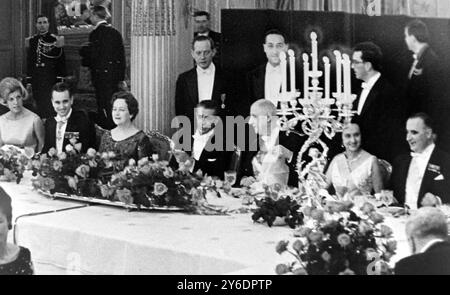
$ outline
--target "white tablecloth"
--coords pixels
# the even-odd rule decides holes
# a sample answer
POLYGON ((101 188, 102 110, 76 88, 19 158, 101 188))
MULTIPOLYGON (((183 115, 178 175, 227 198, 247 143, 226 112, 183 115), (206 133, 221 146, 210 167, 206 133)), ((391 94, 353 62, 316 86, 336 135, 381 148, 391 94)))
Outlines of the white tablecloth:
MULTIPOLYGON (((17 243, 30 249, 37 274, 124 274, 203 275, 239 274, 246 275, 273 275, 276 264, 289 261, 287 257, 278 255, 275 251, 276 244, 281 240, 294 240, 293 231, 287 227, 276 227, 270 228, 266 225, 253 223, 250 214, 226 216, 207 216, 189 215, 182 213, 128 212, 122 209, 103 206, 91 206, 75 209, 34 216, 20 217, 15 227, 17 243)), ((13 199, 13 217, 31 213, 83 206, 82 203, 49 199, 31 190, 28 179, 24 179, 24 184, 0 183, 13 199)), ((389 218, 386 223, 393 227, 395 235, 399 243, 399 250, 394 262, 408 254, 404 230, 404 220, 389 218)))

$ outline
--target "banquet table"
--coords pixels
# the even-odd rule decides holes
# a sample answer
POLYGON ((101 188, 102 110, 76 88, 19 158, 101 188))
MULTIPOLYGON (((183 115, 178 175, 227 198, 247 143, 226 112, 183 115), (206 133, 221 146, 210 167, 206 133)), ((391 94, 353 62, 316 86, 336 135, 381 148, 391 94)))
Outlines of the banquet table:
MULTIPOLYGON (((291 261, 288 256, 279 256, 274 249, 280 240, 295 240, 292 230, 286 226, 277 226, 270 228, 266 224, 253 223, 250 213, 221 216, 205 216, 171 212, 129 212, 124 209, 105 206, 87 206, 82 203, 72 201, 52 200, 32 190, 28 174, 21 184, 9 183, 0 183, 13 200, 13 218, 17 219, 9 241, 16 240, 17 244, 29 248, 31 252, 36 274, 60 274, 115 275, 129 274, 146 275, 150 274, 167 275, 274 275, 276 264, 291 261)), ((405 220, 387 217, 385 223, 392 227, 399 247, 397 253, 392 262, 409 255, 404 229, 405 220)))

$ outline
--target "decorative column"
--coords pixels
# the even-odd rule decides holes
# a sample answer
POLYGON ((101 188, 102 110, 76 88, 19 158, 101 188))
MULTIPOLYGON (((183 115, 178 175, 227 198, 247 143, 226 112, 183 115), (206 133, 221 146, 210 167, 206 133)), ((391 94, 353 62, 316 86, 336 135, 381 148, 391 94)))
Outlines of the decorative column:
POLYGON ((136 119, 136 124, 145 131, 156 130, 169 136, 171 130, 170 126, 171 120, 174 116, 174 104, 175 86, 177 75, 175 68, 176 63, 175 48, 175 0, 134 0, 132 4, 131 62, 131 91, 139 101, 140 111, 136 119))

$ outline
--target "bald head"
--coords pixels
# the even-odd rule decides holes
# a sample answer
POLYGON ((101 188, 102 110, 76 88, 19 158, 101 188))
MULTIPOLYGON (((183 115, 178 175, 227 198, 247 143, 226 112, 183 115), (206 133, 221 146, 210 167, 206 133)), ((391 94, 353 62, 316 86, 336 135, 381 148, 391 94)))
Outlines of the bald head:
POLYGON ((266 99, 262 99, 253 103, 251 107, 250 114, 251 115, 249 123, 254 128, 256 133, 260 135, 270 135, 272 131, 277 127, 278 120, 276 107, 273 103, 266 99))
POLYGON ((260 116, 275 116, 277 115, 277 111, 275 106, 271 101, 264 99, 260 99, 252 104, 251 109, 251 114, 254 114, 260 116))
POLYGON ((406 225, 406 232, 408 237, 413 237, 420 240, 433 239, 439 238, 440 239, 446 239, 448 234, 448 230, 447 219, 444 213, 440 210, 436 208, 430 207, 423 207, 416 212, 416 214, 412 215, 408 221, 406 225))

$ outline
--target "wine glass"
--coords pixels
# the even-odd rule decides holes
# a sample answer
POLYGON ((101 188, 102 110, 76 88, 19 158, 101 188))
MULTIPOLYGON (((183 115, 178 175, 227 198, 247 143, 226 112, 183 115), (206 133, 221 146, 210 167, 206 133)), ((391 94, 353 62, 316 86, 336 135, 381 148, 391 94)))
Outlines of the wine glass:
POLYGON ((224 178, 225 182, 232 186, 236 183, 237 177, 237 172, 235 171, 227 171, 225 172, 224 173, 224 178))

